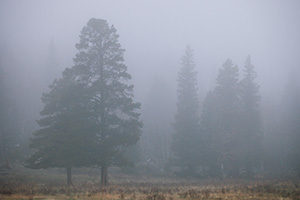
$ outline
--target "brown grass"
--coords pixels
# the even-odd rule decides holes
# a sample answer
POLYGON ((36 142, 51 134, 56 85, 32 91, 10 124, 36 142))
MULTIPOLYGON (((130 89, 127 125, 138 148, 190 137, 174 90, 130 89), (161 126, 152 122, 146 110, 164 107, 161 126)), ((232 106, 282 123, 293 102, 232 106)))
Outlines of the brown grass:
POLYGON ((0 176, 0 199, 60 199, 86 199, 117 200, 188 200, 205 199, 210 200, 233 199, 300 199, 300 181, 293 180, 237 180, 229 179, 221 181, 216 179, 193 179, 189 180, 185 179, 177 179, 170 177, 166 178, 156 177, 127 176, 119 173, 111 173, 110 178, 110 185, 106 187, 100 187, 100 183, 97 171, 86 173, 75 173, 73 178, 74 182, 74 186, 68 187, 65 184, 65 175, 63 171, 47 170, 34 170, 22 169, 19 171, 13 171, 7 176, 0 176))

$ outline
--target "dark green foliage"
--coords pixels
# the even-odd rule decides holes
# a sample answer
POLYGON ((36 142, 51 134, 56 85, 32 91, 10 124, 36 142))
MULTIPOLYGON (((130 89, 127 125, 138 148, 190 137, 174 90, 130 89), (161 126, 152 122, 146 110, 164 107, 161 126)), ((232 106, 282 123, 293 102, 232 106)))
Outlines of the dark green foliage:
POLYGON ((95 120, 94 127, 96 131, 97 140, 96 155, 95 159, 98 166, 109 166, 114 164, 118 164, 123 152, 128 145, 133 145, 139 140, 141 124, 139 117, 140 113, 136 112, 140 107, 140 103, 133 103, 133 85, 127 84, 131 77, 127 71, 127 67, 123 62, 123 50, 118 42, 118 35, 114 26, 109 27, 105 20, 97 19, 91 19, 88 23, 82 30, 80 36, 80 41, 76 46, 78 52, 74 60, 76 72, 78 72, 77 81, 83 84, 90 100, 89 110, 90 114, 95 120))
POLYGON ((93 141, 95 140, 95 135, 93 138, 93 133, 90 129, 92 123, 87 108, 88 100, 84 94, 83 86, 79 84, 75 84, 72 80, 70 69, 66 69, 63 74, 63 78, 56 81, 50 86, 51 92, 44 94, 42 100, 45 106, 41 113, 42 118, 37 121, 40 127, 41 128, 34 133, 34 137, 30 146, 37 150, 30 158, 28 161, 28 167, 33 168, 66 167, 74 166, 75 167, 88 165, 88 154, 93 141))
POLYGON ((74 66, 64 71, 61 79, 55 81, 50 87, 51 91, 43 96, 42 100, 45 105, 41 113, 42 117, 38 122, 40 129, 34 135, 31 146, 37 150, 28 161, 29 167, 34 168, 64 167, 68 168, 75 167, 96 165, 101 166, 101 184, 107 184, 107 167, 113 165, 119 165, 125 162, 123 154, 127 147, 136 143, 139 140, 141 124, 138 111, 140 104, 133 102, 133 85, 127 84, 131 77, 127 71, 127 67, 123 62, 123 50, 118 42, 118 34, 113 26, 109 27, 105 20, 92 18, 82 30, 80 36, 80 41, 76 46, 78 52, 74 60, 74 66))
POLYGON ((191 48, 187 47, 184 55, 182 58, 182 66, 179 72, 178 77, 178 94, 177 113, 175 117, 174 129, 175 129, 172 146, 171 146, 176 160, 183 166, 188 168, 190 170, 196 166, 200 164, 201 160, 200 147, 201 149, 199 119, 198 113, 199 111, 199 104, 197 96, 197 74, 195 70, 195 65, 193 60, 193 56, 191 48))
POLYGON ((71 185, 71 167, 91 166, 92 162, 92 151, 95 144, 96 137, 93 128, 93 121, 88 111, 89 101, 82 84, 74 82, 74 78, 72 75, 72 69, 67 69, 63 72, 63 76, 61 79, 54 81, 52 85, 50 85, 50 92, 43 94, 42 100, 44 104, 44 107, 40 114, 43 117, 37 121, 40 129, 33 133, 34 137, 31 141, 30 147, 36 149, 34 153, 27 161, 27 167, 35 169, 40 169, 58 167, 67 169, 68 185, 71 185))

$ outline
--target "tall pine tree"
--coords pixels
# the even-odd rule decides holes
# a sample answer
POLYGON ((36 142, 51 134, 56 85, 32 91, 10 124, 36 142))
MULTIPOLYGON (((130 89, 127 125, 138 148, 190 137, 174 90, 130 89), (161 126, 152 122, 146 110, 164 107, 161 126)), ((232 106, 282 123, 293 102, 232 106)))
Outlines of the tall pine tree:
POLYGON ((80 40, 76 47, 78 51, 74 60, 75 67, 78 71, 77 81, 85 84, 85 89, 89 91, 90 105, 90 114, 94 117, 95 121, 94 125, 96 130, 97 142, 95 157, 95 164, 101 167, 101 184, 107 184, 107 168, 112 165, 118 165, 124 162, 123 154, 127 147, 136 143, 139 139, 142 124, 139 118, 140 114, 137 112, 140 107, 140 103, 135 103, 133 99, 133 85, 129 84, 131 76, 127 71, 127 67, 124 63, 123 55, 124 51, 118 41, 119 36, 114 26, 109 26, 105 20, 92 18, 82 30, 80 36, 80 40))
POLYGON ((262 158, 262 124, 260 116, 259 105, 260 101, 259 88, 259 84, 255 83, 256 73, 252 64, 250 56, 248 56, 245 63, 244 68, 244 78, 240 82, 240 89, 241 111, 241 134, 239 137, 240 139, 242 156, 241 157, 242 165, 246 168, 249 175, 253 174, 253 166, 259 166, 262 158))
POLYGON ((230 59, 227 59, 219 71, 217 79, 217 84, 214 92, 216 100, 216 112, 217 114, 215 124, 216 129, 214 138, 217 149, 217 162, 220 167, 231 176, 236 176, 238 172, 238 164, 239 153, 240 144, 238 139, 239 135, 240 121, 239 123, 240 110, 239 87, 238 77, 239 75, 238 71, 238 67, 234 65, 230 59))
POLYGON ((171 147, 175 158, 185 169, 188 174, 194 174, 195 167, 201 163, 200 147, 201 147, 200 139, 199 116, 199 104, 197 94, 197 73, 195 70, 195 64, 193 60, 193 53, 192 49, 188 46, 182 59, 181 68, 178 74, 178 87, 177 91, 178 95, 177 112, 175 116, 173 143, 171 147))

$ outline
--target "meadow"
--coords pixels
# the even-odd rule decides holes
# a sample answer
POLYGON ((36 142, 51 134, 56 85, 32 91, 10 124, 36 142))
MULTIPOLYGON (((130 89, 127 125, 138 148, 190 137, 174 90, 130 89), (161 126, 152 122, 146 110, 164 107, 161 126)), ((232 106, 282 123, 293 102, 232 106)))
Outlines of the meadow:
POLYGON ((99 169, 78 169, 74 170, 73 181, 73 185, 68 187, 66 183, 65 171, 60 169, 46 170, 33 170, 22 168, 18 169, 10 170, 9 174, 0 176, 0 199, 19 199, 17 200, 30 199, 63 199, 61 200, 82 199, 123 200, 182 200, 205 199, 211 200, 232 199, 272 199, 276 200, 289 199, 300 199, 300 181, 288 179, 276 179, 258 178, 249 180, 243 179, 226 179, 222 180, 216 179, 203 179, 193 178, 187 179, 170 176, 157 175, 153 176, 136 173, 130 174, 124 174, 117 170, 110 171, 109 178, 109 185, 104 187, 100 185, 99 169))

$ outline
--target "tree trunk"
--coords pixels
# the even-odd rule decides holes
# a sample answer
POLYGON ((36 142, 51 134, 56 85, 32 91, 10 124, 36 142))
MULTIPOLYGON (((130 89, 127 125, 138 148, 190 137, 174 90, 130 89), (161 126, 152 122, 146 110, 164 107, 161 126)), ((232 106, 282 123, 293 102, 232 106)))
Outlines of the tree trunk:
POLYGON ((107 166, 106 165, 102 165, 101 168, 101 186, 106 186, 108 184, 107 173, 107 166))
POLYGON ((72 185, 72 174, 71 167, 67 167, 66 169, 67 173, 67 185, 70 186, 72 185))

